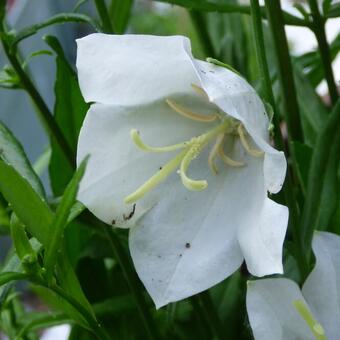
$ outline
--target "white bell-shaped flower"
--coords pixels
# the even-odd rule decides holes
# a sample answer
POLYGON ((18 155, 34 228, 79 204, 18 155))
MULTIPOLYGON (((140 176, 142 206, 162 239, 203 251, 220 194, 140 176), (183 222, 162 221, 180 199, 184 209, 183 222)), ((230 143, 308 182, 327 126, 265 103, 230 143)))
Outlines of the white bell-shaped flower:
POLYGON ((254 90, 242 77, 225 68, 194 59, 191 54, 189 40, 181 36, 162 37, 139 35, 117 35, 92 34, 78 41, 77 65, 81 89, 86 102, 93 102, 80 132, 77 157, 78 164, 86 155, 90 155, 86 173, 81 183, 78 198, 101 220, 116 227, 130 227, 129 245, 134 264, 139 276, 158 307, 200 292, 223 280, 234 272, 245 258, 250 273, 259 276, 282 272, 282 245, 287 225, 288 209, 267 198, 267 191, 275 193, 281 189, 286 171, 286 161, 283 153, 272 148, 268 141, 269 122, 263 104, 254 90))
POLYGON ((301 290, 294 281, 283 278, 266 279, 249 282, 247 292, 247 309, 250 323, 256 340, 293 340, 297 339, 310 340, 339 340, 340 331, 340 236, 326 232, 315 232, 313 240, 313 248, 316 259, 316 265, 306 280, 301 290))

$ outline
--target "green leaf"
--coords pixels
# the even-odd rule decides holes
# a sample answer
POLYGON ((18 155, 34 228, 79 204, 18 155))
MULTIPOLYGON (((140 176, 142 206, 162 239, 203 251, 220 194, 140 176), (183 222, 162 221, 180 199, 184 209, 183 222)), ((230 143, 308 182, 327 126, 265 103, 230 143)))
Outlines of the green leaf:
POLYGON ((109 6, 110 18, 111 16, 113 22, 114 32, 117 34, 123 34, 126 30, 128 23, 130 15, 131 10, 134 2, 134 0, 111 0, 110 7, 109 6))
POLYGON ((0 190, 5 198, 11 205, 16 214, 22 223, 26 226, 30 233, 40 241, 43 245, 47 246, 50 239, 51 223, 53 218, 53 214, 42 197, 37 194, 37 193, 25 178, 20 175, 14 168, 14 167, 0 160, 0 190))
POLYGON ((27 278, 27 275, 23 273, 13 272, 2 272, 4 273, 0 273, 0 286, 4 285, 12 281, 22 280, 27 278))
POLYGON ((58 258, 58 251, 60 250, 62 242, 63 234, 66 225, 72 208, 76 199, 78 188, 80 181, 84 174, 87 162, 87 157, 80 165, 79 167, 65 191, 61 201, 58 207, 51 226, 52 232, 51 238, 45 255, 44 264, 46 270, 46 274, 47 278, 51 278, 53 274, 53 270, 58 258))
POLYGON ((316 93, 313 87, 305 76, 300 66, 293 62, 293 66, 295 73, 295 77, 296 87, 299 105, 301 112, 301 118, 305 141, 308 146, 313 146, 319 133, 328 117, 328 113, 325 106, 322 102, 320 98, 316 93))
POLYGON ((23 224, 19 221, 15 214, 13 214, 11 218, 11 234, 12 240, 16 250, 16 252, 21 260, 28 256, 32 256, 32 260, 36 259, 36 255, 30 243, 23 224))
POLYGON ((9 164, 13 166, 18 173, 28 181, 39 195, 43 196, 45 195, 44 190, 39 178, 33 169, 26 155, 22 146, 7 127, 0 121, 0 158, 5 161, 9 164))
POLYGON ((54 292, 48 288, 42 286, 38 286, 34 285, 36 286, 32 286, 33 291, 40 296, 45 303, 53 309, 61 311, 70 317, 75 321, 84 327, 88 329, 88 324, 79 311, 68 302, 59 295, 54 292))
POLYGON ((17 339, 22 339, 29 332, 63 324, 70 324, 73 320, 68 317, 65 313, 55 312, 32 312, 28 313, 24 313, 22 317, 20 317, 17 321, 21 328, 17 334, 17 339))
MULTIPOLYGON (((46 36, 45 40, 50 47, 54 50, 57 56, 56 58, 57 70, 55 88, 55 95, 56 97, 54 111, 55 120, 62 129, 64 135, 74 151, 76 150, 78 137, 81 126, 89 106, 85 102, 81 94, 76 74, 67 61, 59 41, 54 36, 46 36)), ((55 196, 61 196, 66 186, 72 178, 73 170, 69 164, 58 144, 52 141, 51 146, 52 150, 51 159, 49 167, 49 173, 53 192, 55 196)))
POLYGON ((299 142, 292 142, 292 146, 296 157, 297 163, 296 165, 298 174, 302 189, 304 194, 306 193, 307 184, 308 180, 308 176, 309 168, 313 150, 312 148, 306 145, 299 142))
POLYGON ((330 8, 327 15, 328 18, 336 18, 340 16, 340 3, 334 3, 330 8))
POLYGON ((87 16, 88 15, 73 13, 60 13, 55 15, 48 19, 39 23, 25 28, 19 31, 14 37, 11 42, 12 47, 17 44, 22 40, 27 38, 35 34, 40 30, 49 26, 57 24, 63 24, 67 22, 85 23, 91 25, 96 31, 100 31, 94 20, 87 16))

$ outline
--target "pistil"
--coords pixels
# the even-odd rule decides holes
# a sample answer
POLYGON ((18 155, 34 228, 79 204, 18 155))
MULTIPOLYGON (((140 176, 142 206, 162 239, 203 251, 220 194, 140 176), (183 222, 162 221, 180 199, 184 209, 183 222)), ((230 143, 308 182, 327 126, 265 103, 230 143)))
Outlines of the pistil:
POLYGON ((302 300, 294 300, 293 303, 294 306, 298 312, 304 320, 312 332, 315 337, 316 340, 327 340, 324 330, 321 324, 317 322, 317 321, 312 314, 306 305, 302 300))

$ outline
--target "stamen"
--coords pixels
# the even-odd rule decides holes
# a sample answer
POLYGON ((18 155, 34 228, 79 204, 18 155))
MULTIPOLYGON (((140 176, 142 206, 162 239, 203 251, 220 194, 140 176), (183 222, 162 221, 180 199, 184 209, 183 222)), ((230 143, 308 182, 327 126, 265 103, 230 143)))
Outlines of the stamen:
POLYGON ((317 321, 312 314, 306 305, 302 300, 294 300, 293 303, 294 306, 298 312, 307 324, 310 329, 315 337, 316 340, 326 340, 327 338, 325 334, 324 330, 321 324, 317 322, 317 321))
POLYGON ((240 123, 237 130, 242 144, 244 148, 247 152, 249 154, 252 156, 257 157, 262 157, 264 154, 264 152, 256 149, 251 148, 244 133, 242 125, 240 123))
POLYGON ((206 180, 193 180, 189 178, 186 174, 186 172, 192 160, 196 158, 202 148, 202 144, 194 144, 189 150, 182 160, 181 164, 180 165, 180 174, 183 185, 188 189, 194 191, 199 191, 203 190, 207 188, 208 184, 206 180))
POLYGON ((203 95, 206 99, 210 99, 209 98, 207 94, 204 89, 197 85, 192 83, 191 86, 195 92, 199 94, 199 95, 203 95))
POLYGON ((167 104, 175 111, 181 115, 192 120, 200 122, 211 122, 215 121, 218 117, 216 114, 204 115, 194 112, 183 106, 176 103, 172 100, 168 99, 166 99, 167 104))
POLYGON ((221 145, 218 151, 219 153, 219 155, 224 163, 227 165, 234 167, 241 167, 245 165, 245 163, 243 162, 237 161, 232 159, 226 155, 223 149, 222 145, 221 145))
POLYGON ((139 132, 135 129, 131 129, 130 134, 131 138, 137 147, 138 147, 142 150, 148 152, 154 152, 156 153, 161 152, 165 152, 174 151, 188 146, 188 142, 185 142, 168 146, 162 147, 152 147, 147 145, 142 141, 139 132))
POLYGON ((130 204, 135 202, 142 198, 146 193, 150 191, 158 185, 168 177, 172 172, 176 170, 183 159, 188 153, 188 149, 186 149, 181 152, 174 158, 164 165, 161 170, 160 170, 150 178, 142 185, 135 191, 131 194, 125 197, 124 200, 125 203, 130 204))
POLYGON ((221 134, 217 136, 216 141, 209 154, 208 161, 209 166, 213 173, 216 174, 218 173, 218 169, 214 161, 223 142, 224 138, 224 134, 221 134))

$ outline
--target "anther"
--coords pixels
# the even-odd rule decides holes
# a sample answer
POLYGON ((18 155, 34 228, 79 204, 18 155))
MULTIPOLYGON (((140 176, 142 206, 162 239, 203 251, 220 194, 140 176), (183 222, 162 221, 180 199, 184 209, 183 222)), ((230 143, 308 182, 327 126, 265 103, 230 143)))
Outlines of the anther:
POLYGON ((191 86, 196 93, 203 96, 207 99, 209 99, 208 95, 207 94, 204 89, 197 85, 192 83, 191 86))
POLYGON ((264 152, 256 149, 251 148, 249 144, 245 135, 245 133, 243 130, 242 124, 239 124, 238 129, 237 127, 238 134, 240 138, 242 144, 247 153, 255 157, 262 157, 264 154, 264 152))
POLYGON ((192 120, 199 122, 204 122, 206 123, 215 121, 218 117, 219 116, 215 114, 205 115, 194 112, 187 108, 183 106, 178 104, 174 101, 169 99, 166 99, 166 103, 175 111, 181 115, 192 120))

